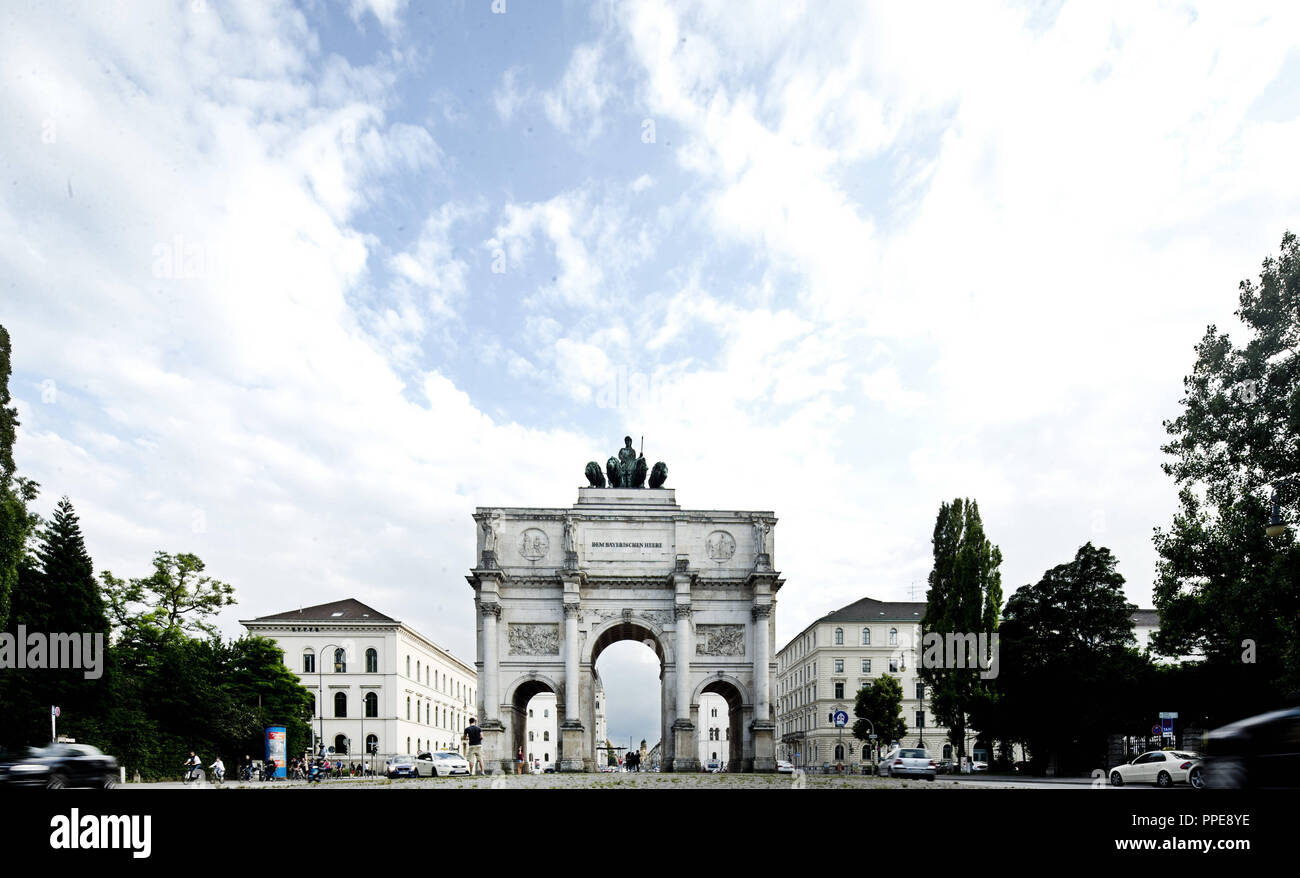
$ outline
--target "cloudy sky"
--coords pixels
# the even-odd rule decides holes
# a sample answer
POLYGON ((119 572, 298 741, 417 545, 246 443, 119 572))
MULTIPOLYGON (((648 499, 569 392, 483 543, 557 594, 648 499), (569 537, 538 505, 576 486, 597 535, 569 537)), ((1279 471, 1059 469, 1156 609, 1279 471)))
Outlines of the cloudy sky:
MULTIPOLYGON (((977 498, 1009 592, 1094 540, 1117 553, 1132 601, 1149 607, 1154 564, 1150 530, 1170 521, 1176 494, 1158 450, 1204 326, 1232 327, 1236 289, 1300 222, 1300 8, 1294 4, 968 3, 581 4, 486 0, 416 5, 397 0, 60 4, 9 2, 0 11, 0 319, 13 335, 19 469, 42 484, 41 513, 67 493, 78 509, 97 568, 144 576, 154 550, 195 551, 241 600, 223 622, 354 595, 472 658, 473 507, 572 504, 586 461, 608 457, 626 434, 645 437, 647 458, 666 461, 684 507, 772 509, 778 516, 775 561, 786 577, 776 629, 782 643, 816 617, 860 597, 922 598, 937 505, 960 495, 977 498)), ((620 719, 619 680, 655 678, 650 651, 629 645, 601 665, 611 695, 611 735, 646 737, 652 714, 620 719)))

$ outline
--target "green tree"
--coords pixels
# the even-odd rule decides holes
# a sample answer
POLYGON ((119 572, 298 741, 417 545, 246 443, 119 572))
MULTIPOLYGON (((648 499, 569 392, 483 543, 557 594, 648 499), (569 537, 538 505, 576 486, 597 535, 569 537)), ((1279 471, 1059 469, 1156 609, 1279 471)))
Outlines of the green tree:
MULTIPOLYGON (((85 547, 77 515, 67 496, 59 502, 51 521, 40 530, 33 560, 21 569, 19 583, 12 605, 12 621, 32 631, 47 633, 101 634, 105 650, 109 629, 103 602, 93 575, 93 565, 85 547)), ((82 738, 96 735, 108 702, 112 664, 106 659, 98 679, 87 679, 81 669, 11 670, 0 677, 0 699, 7 707, 0 714, 0 740, 15 743, 41 743, 48 739, 50 705, 60 705, 60 733, 82 738)))
POLYGON ((29 479, 17 475, 13 452, 19 423, 16 410, 12 405, 8 385, 11 372, 11 343, 8 331, 0 325, 0 631, 9 623, 11 599, 19 580, 21 567, 30 563, 28 542, 39 522, 38 517, 27 508, 36 498, 38 485, 29 479))
POLYGON ((1152 645, 1166 656, 1201 652, 1216 683, 1206 694, 1214 716, 1254 710, 1300 696, 1300 547, 1292 530, 1270 541, 1264 536, 1270 493, 1275 492, 1283 513, 1294 523, 1300 503, 1300 290, 1300 241, 1289 231, 1283 237, 1279 258, 1265 258, 1258 282, 1241 281, 1236 315, 1245 327, 1245 342, 1239 345, 1211 324, 1196 348, 1196 362, 1183 383, 1182 413, 1164 424, 1171 439, 1162 449, 1171 457, 1162 467, 1180 485, 1180 507, 1169 530, 1156 529, 1154 541, 1160 556, 1154 598, 1162 623, 1152 645))
POLYGON ((1046 571, 1038 583, 1018 589, 1007 602, 1000 629, 1000 658, 994 703, 971 717, 991 738, 1024 742, 1039 769, 1052 762, 1063 772, 1085 771, 1105 766, 1107 734, 1137 731, 1145 718, 1164 708, 1149 703, 1150 662, 1135 651, 1132 614, 1136 607, 1127 601, 1115 558, 1108 549, 1087 543, 1078 550, 1073 560, 1046 571))
MULTIPOLYGON (((1000 569, 1001 551, 986 538, 977 504, 972 500, 955 499, 952 504, 942 503, 933 532, 933 567, 929 577, 926 613, 922 620, 922 631, 940 634, 958 633, 975 635, 997 631, 1002 599, 1000 569)), ((931 709, 938 723, 949 728, 949 739, 959 756, 965 755, 965 740, 970 711, 988 699, 988 688, 973 670, 923 667, 919 668, 921 678, 931 692, 931 709)))
POLYGON ((854 713, 857 718, 852 728, 854 737, 865 742, 869 741, 873 728, 879 743, 886 744, 895 740, 901 740, 907 733, 908 727, 902 713, 903 692, 900 682, 894 677, 884 673, 878 680, 860 689, 856 695, 854 713))
POLYGON ((101 575, 105 594, 116 627, 127 636, 141 636, 147 639, 194 634, 216 637, 217 629, 210 619, 223 608, 235 604, 234 587, 202 574, 206 566, 196 555, 187 553, 172 555, 159 550, 153 561, 154 573, 148 577, 124 581, 106 570, 101 575))

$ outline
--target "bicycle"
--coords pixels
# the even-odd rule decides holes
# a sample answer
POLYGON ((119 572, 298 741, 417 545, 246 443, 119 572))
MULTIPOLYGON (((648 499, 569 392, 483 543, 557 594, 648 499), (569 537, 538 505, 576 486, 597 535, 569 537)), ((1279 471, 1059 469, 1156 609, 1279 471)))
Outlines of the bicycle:
POLYGON ((206 776, 202 768, 197 766, 187 766, 187 770, 183 776, 182 780, 184 785, 188 785, 192 782, 196 782, 201 785, 205 781, 206 776))

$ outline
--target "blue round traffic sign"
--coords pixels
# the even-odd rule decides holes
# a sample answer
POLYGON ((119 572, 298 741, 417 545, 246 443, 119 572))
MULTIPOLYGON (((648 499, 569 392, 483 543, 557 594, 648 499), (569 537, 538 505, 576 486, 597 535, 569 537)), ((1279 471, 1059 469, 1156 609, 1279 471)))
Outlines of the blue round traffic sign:
POLYGON ((834 713, 834 724, 838 727, 843 727, 847 725, 849 717, 846 711, 840 710, 834 713))

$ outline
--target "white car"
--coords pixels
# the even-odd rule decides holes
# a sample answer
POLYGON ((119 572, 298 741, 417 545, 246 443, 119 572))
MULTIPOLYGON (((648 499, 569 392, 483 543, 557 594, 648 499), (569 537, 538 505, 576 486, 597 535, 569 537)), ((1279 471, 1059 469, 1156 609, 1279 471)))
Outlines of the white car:
POLYGON ((1186 751, 1151 751, 1140 755, 1128 763, 1116 766, 1110 770, 1109 780, 1114 787, 1122 786, 1126 783, 1151 783, 1163 787, 1169 787, 1179 783, 1186 783, 1199 790, 1204 787, 1201 755, 1186 751))
POLYGON ((470 766, 466 758, 456 751, 434 751, 419 754, 416 758, 417 776, 427 776, 434 777, 470 774, 470 766))
POLYGON ((937 763, 927 750, 919 748, 897 748, 887 753, 880 763, 879 771, 882 776, 901 777, 922 777, 934 782, 938 768, 937 763))
POLYGON ((776 769, 777 773, 793 773, 794 767, 791 762, 784 760, 777 760, 776 769))

